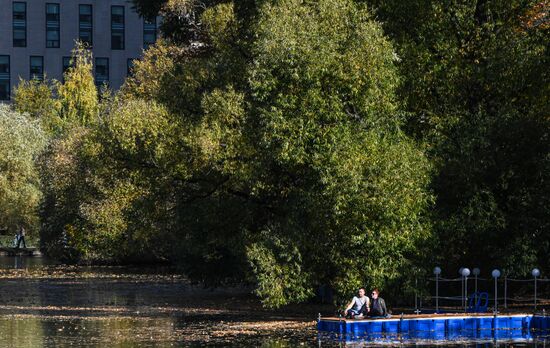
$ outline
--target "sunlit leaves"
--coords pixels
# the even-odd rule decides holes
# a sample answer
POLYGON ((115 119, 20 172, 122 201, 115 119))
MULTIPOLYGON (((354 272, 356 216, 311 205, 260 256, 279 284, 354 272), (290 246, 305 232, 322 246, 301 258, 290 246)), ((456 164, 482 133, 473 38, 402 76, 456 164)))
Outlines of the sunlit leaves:
POLYGON ((7 106, 0 104, 0 226, 9 228, 13 231, 21 225, 32 231, 38 230, 38 206, 42 197, 40 189, 40 181, 35 161, 46 145, 47 137, 40 125, 40 120, 33 120, 27 115, 23 115, 13 111, 7 106))
POLYGON ((289 271, 298 264, 302 271, 312 276, 304 295, 316 284, 328 283, 340 293, 350 292, 356 286, 367 283, 382 286, 389 280, 399 276, 399 268, 405 260, 404 255, 430 233, 423 218, 430 196, 426 189, 429 179, 429 166, 421 151, 399 131, 400 123, 394 94, 398 81, 395 65, 396 56, 389 42, 384 38, 380 25, 373 21, 366 10, 350 1, 327 0, 310 3, 289 0, 265 5, 260 11, 260 19, 256 31, 257 39, 253 51, 256 58, 251 73, 252 96, 259 127, 259 145, 263 160, 257 185, 260 191, 274 201, 276 213, 271 216, 270 233, 285 239, 302 257, 291 262, 275 258, 253 258, 260 293, 267 302, 281 304, 295 301, 296 296, 285 294, 300 288, 289 279, 269 293, 270 272, 288 268, 290 278, 294 273, 297 281, 304 275, 289 271))
POLYGON ((59 113, 60 117, 68 122, 76 122, 79 124, 84 125, 97 121, 98 101, 98 92, 95 86, 93 72, 92 53, 83 44, 78 43, 72 54, 72 58, 71 65, 64 74, 64 78, 65 82, 59 85, 57 89, 58 99, 60 106, 59 113))

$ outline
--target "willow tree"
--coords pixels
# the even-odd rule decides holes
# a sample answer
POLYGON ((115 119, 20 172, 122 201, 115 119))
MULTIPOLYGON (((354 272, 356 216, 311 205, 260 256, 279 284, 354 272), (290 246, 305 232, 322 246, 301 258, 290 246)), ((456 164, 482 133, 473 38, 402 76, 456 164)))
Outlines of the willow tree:
POLYGON ((37 231, 39 226, 38 209, 42 196, 38 171, 34 162, 46 145, 47 138, 40 125, 40 121, 31 119, 26 115, 15 112, 5 105, 0 105, 0 163, 0 226, 14 230, 19 226, 24 226, 31 231, 37 231))
POLYGON ((28 81, 21 79, 14 92, 14 104, 17 111, 27 113, 34 118, 41 120, 44 129, 54 135, 61 135, 64 130, 68 130, 77 125, 83 126, 97 120, 99 109, 98 91, 95 85, 93 73, 92 52, 81 43, 77 43, 72 52, 70 65, 63 75, 63 81, 45 79, 41 80, 33 79, 28 81))
POLYGON ((42 120, 45 127, 53 136, 39 164, 44 197, 41 203, 41 246, 44 251, 55 257, 76 259, 82 252, 72 245, 69 236, 82 240, 77 232, 82 225, 81 210, 86 201, 97 194, 92 177, 86 177, 87 171, 93 171, 85 157, 87 140, 95 126, 99 121, 101 106, 93 75, 92 55, 91 51, 78 42, 72 54, 70 67, 65 71, 63 81, 41 82, 31 82, 21 85, 16 92, 16 106, 21 109, 27 109, 32 106, 31 113, 35 114, 42 120), (42 100, 41 107, 36 107, 33 101, 42 100), (44 109, 48 110, 46 117, 42 115, 44 109))
POLYGON ((364 7, 347 0, 324 0, 312 3, 295 0, 285 0, 262 6, 255 31, 257 38, 252 49, 254 60, 250 70, 251 98, 250 118, 257 130, 255 137, 260 155, 253 190, 270 201, 267 222, 260 231, 252 235, 248 254, 259 283, 258 292, 268 305, 279 305, 304 298, 312 293, 316 285, 327 284, 344 294, 364 284, 382 286, 399 276, 406 257, 429 232, 423 216, 430 200, 426 187, 429 181, 429 166, 421 151, 399 130, 402 124, 395 92, 398 82, 395 51, 380 27, 364 7))

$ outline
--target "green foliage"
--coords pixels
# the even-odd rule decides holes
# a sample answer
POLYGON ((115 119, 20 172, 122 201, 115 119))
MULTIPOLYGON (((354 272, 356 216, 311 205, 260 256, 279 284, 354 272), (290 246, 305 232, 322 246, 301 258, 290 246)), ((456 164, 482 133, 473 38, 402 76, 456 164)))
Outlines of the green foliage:
POLYGON ((134 70, 132 76, 127 79, 125 85, 121 88, 121 93, 126 94, 130 97, 138 97, 150 99, 162 100, 164 91, 163 84, 168 80, 174 78, 171 74, 175 66, 175 61, 181 54, 181 50, 161 39, 153 46, 144 52, 144 56, 142 60, 136 60, 134 64, 134 70))
POLYGON ((52 87, 47 82, 46 78, 43 80, 33 79, 28 81, 20 79, 18 86, 14 89, 14 103, 16 111, 23 113, 27 113, 36 119, 41 118, 48 118, 55 110, 55 101, 52 97, 52 87))
POLYGON ((275 308, 285 305, 292 299, 292 302, 302 302, 312 297, 313 293, 310 284, 312 276, 306 273, 302 268, 303 263, 300 252, 296 246, 291 242, 285 242, 272 236, 271 231, 264 231, 264 242, 250 245, 247 249, 247 256, 252 266, 253 271, 257 276, 258 286, 255 293, 262 299, 262 302, 266 307, 275 308))
POLYGON ((35 160, 40 154, 47 142, 47 137, 41 128, 39 120, 32 120, 26 115, 11 110, 8 106, 0 105, 0 152, 3 156, 0 156, 0 226, 11 229, 13 233, 19 225, 23 225, 31 231, 36 231, 39 225, 38 216, 38 207, 42 195, 39 187, 40 181, 37 169, 35 165, 35 160))
MULTIPOLYGON (((341 294, 348 294, 363 283, 383 286, 385 282, 398 276, 405 255, 429 233, 421 219, 431 197, 425 189, 428 182, 428 164, 414 144, 401 134, 394 93, 398 80, 394 64, 395 56, 379 25, 373 21, 365 10, 349 1, 325 1, 305 5, 299 1, 284 1, 262 8, 254 51, 256 58, 251 73, 252 94, 254 98, 262 163, 254 189, 271 198, 273 210, 271 233, 291 240, 303 259, 301 267, 314 276, 307 286, 310 293, 314 284, 329 284, 341 294)), ((277 298, 278 304, 292 302, 292 298, 268 292, 269 284, 261 284, 262 296, 277 298)), ((259 272, 258 281, 270 280, 259 272)), ((286 282, 292 290, 293 282, 286 282)))
POLYGON ((223 0, 132 0, 135 9, 144 17, 162 16, 162 21, 161 28, 164 38, 175 43, 187 45, 194 42, 201 41, 205 33, 201 19, 202 12, 221 2, 227 2, 223 0))
POLYGON ((154 188, 154 183, 148 181, 147 173, 140 173, 139 170, 159 169, 174 156, 168 133, 173 128, 169 116, 163 108, 154 104, 130 100, 123 103, 115 100, 103 109, 109 111, 102 124, 96 124, 92 127, 74 127, 52 145, 43 166, 47 178, 43 236, 45 246, 51 253, 70 258, 75 257, 91 260, 122 260, 139 253, 154 253, 154 249, 146 249, 160 227, 156 227, 155 210, 145 210, 139 215, 134 215, 134 206, 145 200, 154 188), (134 168, 121 168, 117 166, 117 160, 122 158, 134 168))
POLYGON ((21 79, 14 93, 14 104, 17 111, 29 113, 33 117, 41 120, 43 128, 55 137, 66 129, 71 128, 74 123, 84 125, 97 120, 99 109, 98 92, 94 83, 92 59, 91 52, 82 43, 77 43, 71 57, 71 65, 65 73, 63 83, 55 80, 49 81, 48 79, 40 80, 35 79, 27 81, 21 79))
POLYGON ((87 50, 76 49, 76 62, 51 102, 47 88, 33 81, 21 89, 19 108, 41 118, 50 103, 58 106, 57 116, 66 123, 49 148, 41 165, 45 192, 42 213, 42 239, 49 253, 84 260, 169 259, 193 279, 214 285, 234 280, 252 282, 265 306, 276 307, 309 299, 319 285, 329 285, 341 300, 361 286, 378 286, 400 297, 413 287, 415 275, 424 273, 437 262, 449 271, 475 259, 483 269, 502 267, 518 275, 537 263, 544 269, 549 250, 549 151, 547 26, 538 24, 542 11, 531 1, 484 0, 463 2, 318 0, 228 1, 133 1, 143 14, 162 13, 164 38, 148 49, 121 91, 98 100, 87 50), (375 12, 366 11, 365 1, 375 12))
MULTIPOLYGON (((70 129, 57 138, 53 139, 39 162, 42 181, 42 188, 44 196, 40 212, 41 224, 40 234, 41 238, 41 248, 50 256, 63 259, 74 259, 77 255, 76 247, 78 238, 74 235, 75 227, 79 222, 78 217, 80 202, 88 187, 83 175, 84 169, 79 160, 83 140, 89 132, 80 126, 70 129)), ((83 244, 78 247, 84 248, 83 244)))
POLYGON ((20 79, 19 83, 14 92, 14 105, 16 110, 21 113, 29 113, 33 118, 41 120, 42 128, 50 134, 55 134, 62 125, 62 121, 58 115, 59 105, 58 101, 53 96, 56 91, 57 81, 49 82, 45 77, 43 81, 35 79, 28 81, 20 79))
POLYGON ((195 144, 197 153, 201 158, 201 162, 206 163, 224 174, 236 174, 240 171, 246 170, 243 166, 241 159, 252 156, 254 151, 246 141, 245 136, 246 114, 244 108, 244 95, 235 91, 231 86, 227 91, 217 89, 208 94, 205 94, 201 103, 204 114, 200 125, 196 128, 193 143, 195 144))
POLYGON ((201 17, 202 22, 208 37, 214 47, 218 50, 226 50, 230 47, 225 47, 223 46, 235 40, 236 38, 238 28, 235 22, 236 20, 233 2, 212 7, 205 10, 201 17))
POLYGON ((437 201, 434 220, 437 239, 434 255, 421 263, 439 263, 446 269, 455 269, 475 260, 482 269, 503 268, 510 274, 523 276, 535 265, 546 269, 549 248, 548 215, 550 194, 548 162, 550 125, 548 117, 549 110, 548 55, 546 16, 540 9, 540 1, 510 1, 490 0, 455 3, 419 1, 367 1, 374 5, 389 34, 394 40, 402 61, 399 65, 403 81, 399 93, 409 114, 407 130, 427 144, 431 160, 437 165, 433 186, 437 201))
POLYGON ((160 11, 162 7, 168 0, 132 0, 133 6, 141 16, 147 17, 156 16, 160 11))
MULTIPOLYGON (((257 284, 257 293, 267 306, 274 307, 311 298, 317 285, 329 284, 343 294, 368 281, 380 285, 399 276, 406 254, 430 233, 424 216, 431 197, 426 190, 429 166, 419 148, 400 131, 401 122, 395 97, 398 79, 393 48, 365 9, 345 0, 324 0, 314 4, 288 1, 260 6, 254 11, 246 11, 232 3, 214 4, 196 12, 200 17, 200 43, 181 46, 186 40, 161 41, 149 49, 120 93, 101 104, 99 123, 86 122, 90 117, 81 118, 86 128, 75 128, 51 148, 47 196, 56 199, 45 208, 46 234, 54 250, 69 250, 83 259, 123 259, 150 254, 168 258, 181 265, 190 277, 210 283, 247 279, 257 284), (241 18, 255 12, 259 16, 252 24, 241 18), (241 39, 251 31, 255 32, 253 43, 241 39)), ((180 2, 167 2, 166 6, 177 18, 180 2)), ((76 115, 89 112, 75 107, 76 115)))
MULTIPOLYGON (((21 83, 16 92, 15 104, 18 109, 27 111, 39 118, 52 137, 50 144, 39 162, 40 174, 42 181, 41 189, 44 195, 40 209, 41 227, 40 232, 42 249, 52 256, 73 260, 83 255, 92 254, 94 246, 79 233, 83 225, 81 217, 86 207, 85 203, 89 196, 98 193, 93 181, 87 182, 86 172, 95 168, 85 159, 95 151, 89 140, 92 133, 90 126, 98 122, 99 112, 107 110, 107 105, 100 105, 92 71, 92 59, 91 52, 81 44, 77 44, 72 56, 71 65, 65 74, 63 83, 57 81, 47 82, 30 81, 21 83)), ((110 100, 107 94, 105 100, 110 100)))
POLYGON ((98 109, 98 92, 94 83, 93 70, 93 61, 91 51, 78 42, 76 47, 73 51, 71 65, 64 74, 64 78, 65 82, 57 87, 57 99, 59 104, 59 116, 67 122, 76 122, 79 124, 85 125, 96 121, 98 109))

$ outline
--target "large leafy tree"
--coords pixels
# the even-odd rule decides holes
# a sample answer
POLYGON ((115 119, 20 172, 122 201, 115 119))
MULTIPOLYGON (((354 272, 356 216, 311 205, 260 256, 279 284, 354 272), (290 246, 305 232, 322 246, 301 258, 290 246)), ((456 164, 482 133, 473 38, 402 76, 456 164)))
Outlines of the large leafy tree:
POLYGON ((32 120, 29 116, 15 112, 5 105, 0 105, 0 152, 3 156, 0 156, 0 227, 9 228, 13 232, 20 226, 25 226, 28 230, 34 232, 39 228, 38 209, 41 198, 40 181, 35 161, 46 145, 47 137, 38 120, 32 120))
POLYGON ((46 196, 43 206, 43 244, 50 253, 77 258, 122 260, 150 255, 179 263, 191 278, 216 283, 227 279, 253 281, 264 304, 274 307, 310 298, 318 285, 327 284, 343 294, 366 282, 380 286, 402 275, 402 269, 420 241, 430 233, 424 213, 431 199, 427 189, 429 166, 419 147, 400 130, 403 122, 395 94, 398 83, 395 51, 367 10, 350 0, 325 0, 309 3, 293 0, 274 2, 226 2, 168 1, 161 7, 176 30, 164 26, 166 37, 146 52, 144 59, 136 64, 135 74, 115 97, 106 95, 100 103, 91 80, 89 58, 83 48, 76 51, 75 63, 55 96, 63 126, 42 161, 46 196))
POLYGON ((395 97, 398 81, 393 48, 385 37, 379 24, 373 21, 366 10, 350 1, 325 0, 312 4, 299 1, 282 1, 261 6, 255 34, 258 38, 253 47, 254 64, 251 70, 251 121, 259 131, 256 139, 261 156, 254 190, 271 201, 268 223, 249 252, 256 273, 260 280, 260 293, 269 299, 286 300, 295 297, 296 284, 302 282, 303 289, 311 291, 312 284, 328 283, 344 294, 365 283, 383 286, 386 281, 397 276, 408 252, 428 234, 422 219, 429 197, 425 189, 428 182, 428 165, 421 152, 400 130, 401 122, 395 97), (289 296, 273 296, 275 291, 284 293, 286 286, 289 296))
MULTIPOLYGON (((41 188, 44 194, 41 204, 41 228, 40 232, 42 249, 53 256, 62 258, 66 257, 75 258, 80 254, 77 245, 86 251, 94 249, 77 233, 78 226, 82 227, 83 204, 91 197, 97 194, 97 183, 87 176, 95 170, 94 161, 86 161, 86 154, 94 152, 93 146, 87 146, 91 131, 99 122, 100 104, 97 88, 94 83, 91 52, 78 42, 71 57, 71 67, 65 72, 64 81, 31 81, 20 85, 16 91, 16 108, 27 111, 41 122, 45 129, 49 131, 51 137, 48 147, 39 162, 40 173, 42 180, 41 188)), ((106 102, 110 99, 106 96, 106 102)))
MULTIPOLYGON (((169 37, 149 50, 122 92, 123 99, 151 99, 165 106, 175 118, 171 161, 153 161, 166 166, 147 169, 134 166, 133 155, 119 156, 116 164, 147 180, 154 176, 157 193, 146 197, 147 206, 167 205, 163 221, 173 221, 164 232, 189 275, 205 280, 232 277, 253 279, 266 305, 277 306, 310 298, 317 285, 328 284, 343 294, 368 281, 383 286, 387 280, 397 277, 415 245, 429 234, 424 214, 430 198, 426 190, 429 166, 421 151, 400 130, 402 120, 395 97, 398 80, 395 64, 396 56, 380 27, 363 8, 350 1, 327 0, 314 3, 283 1, 273 3, 251 2, 248 7, 230 2, 210 5, 200 11, 200 33, 194 42, 169 37), (159 205, 159 196, 167 201, 159 205)), ((126 136, 141 144, 137 132, 127 121, 126 136)), ((145 217, 144 211, 136 210, 133 216, 145 217)))

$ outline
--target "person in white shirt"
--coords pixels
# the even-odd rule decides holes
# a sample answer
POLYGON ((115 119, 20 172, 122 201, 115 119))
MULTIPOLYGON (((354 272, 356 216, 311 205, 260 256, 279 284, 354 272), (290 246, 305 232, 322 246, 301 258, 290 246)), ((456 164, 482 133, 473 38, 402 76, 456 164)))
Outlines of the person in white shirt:
POLYGON ((358 291, 358 296, 354 296, 353 298, 346 308, 344 312, 346 318, 356 319, 360 319, 367 315, 369 311, 370 307, 370 301, 369 297, 365 296, 365 288, 360 288, 358 291))

